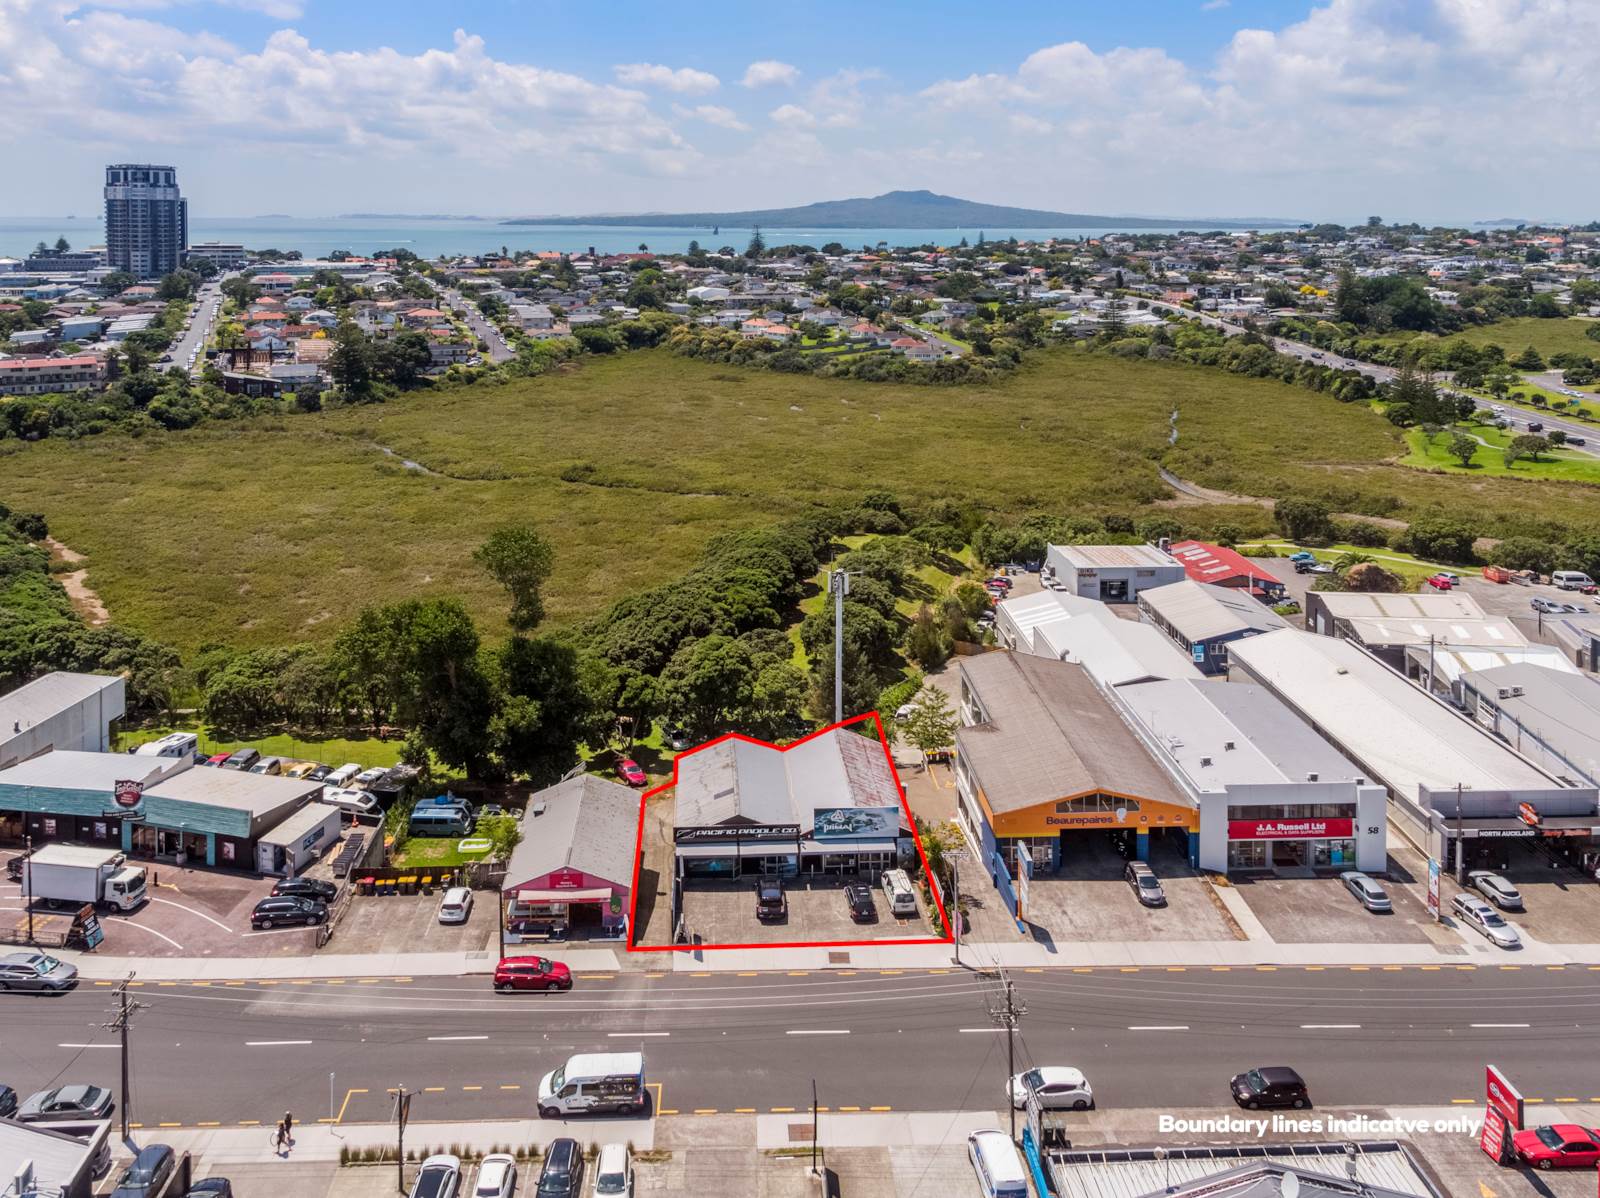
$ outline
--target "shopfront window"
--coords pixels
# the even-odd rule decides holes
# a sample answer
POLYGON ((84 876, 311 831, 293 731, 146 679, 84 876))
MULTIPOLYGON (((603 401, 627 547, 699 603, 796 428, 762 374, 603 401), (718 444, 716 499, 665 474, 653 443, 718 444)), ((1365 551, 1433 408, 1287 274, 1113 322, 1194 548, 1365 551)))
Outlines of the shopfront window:
POLYGON ((1230 869, 1264 869, 1268 868, 1267 841, 1233 841, 1229 843, 1228 865, 1230 869))
POLYGON ((1340 867, 1355 864, 1355 843, 1353 839, 1329 839, 1313 841, 1312 865, 1316 867, 1340 867))

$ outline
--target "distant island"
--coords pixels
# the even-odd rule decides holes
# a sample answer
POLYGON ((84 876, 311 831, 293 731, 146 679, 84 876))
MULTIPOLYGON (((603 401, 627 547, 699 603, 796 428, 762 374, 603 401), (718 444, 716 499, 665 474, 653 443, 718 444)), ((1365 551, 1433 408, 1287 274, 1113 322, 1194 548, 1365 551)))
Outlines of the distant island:
POLYGON ((436 214, 381 213, 360 212, 335 215, 334 219, 345 220, 367 220, 372 219, 421 221, 485 221, 493 218, 469 215, 436 214))
POLYGON ((1059 212, 986 204, 920 190, 892 191, 879 196, 820 202, 797 207, 729 212, 613 214, 574 216, 519 217, 500 222, 509 225, 581 225, 659 227, 720 227, 744 228, 758 225, 767 228, 973 228, 1081 228, 1240 229, 1294 226, 1300 221, 1272 218, 1207 220, 1112 216, 1059 212))

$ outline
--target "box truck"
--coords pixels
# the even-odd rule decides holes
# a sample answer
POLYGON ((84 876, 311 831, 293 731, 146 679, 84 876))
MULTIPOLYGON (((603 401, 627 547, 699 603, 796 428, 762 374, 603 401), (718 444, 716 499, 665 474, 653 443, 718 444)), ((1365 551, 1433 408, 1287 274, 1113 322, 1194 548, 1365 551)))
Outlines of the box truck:
POLYGON ((104 904, 127 912, 146 900, 146 869, 128 865, 123 853, 115 849, 51 844, 38 849, 23 861, 23 894, 34 899, 66 904, 104 904))

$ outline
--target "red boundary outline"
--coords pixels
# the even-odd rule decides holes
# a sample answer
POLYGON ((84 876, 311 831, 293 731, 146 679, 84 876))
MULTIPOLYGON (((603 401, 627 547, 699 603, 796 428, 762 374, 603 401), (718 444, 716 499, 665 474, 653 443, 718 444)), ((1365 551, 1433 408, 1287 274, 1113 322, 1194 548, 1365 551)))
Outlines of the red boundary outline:
POLYGON ((704 950, 859 947, 948 944, 953 942, 949 920, 938 884, 929 872, 927 857, 894 762, 878 711, 874 710, 830 725, 788 744, 779 744, 737 733, 727 733, 681 754, 674 759, 672 779, 641 794, 632 889, 630 895, 628 952, 694 952, 704 950), (645 805, 654 796, 675 787, 678 781, 678 760, 727 740, 738 740, 784 752, 817 737, 868 720, 872 721, 909 827, 945 933, 943 937, 893 939, 711 944, 638 945, 633 941, 637 931, 636 912, 642 861, 645 805))

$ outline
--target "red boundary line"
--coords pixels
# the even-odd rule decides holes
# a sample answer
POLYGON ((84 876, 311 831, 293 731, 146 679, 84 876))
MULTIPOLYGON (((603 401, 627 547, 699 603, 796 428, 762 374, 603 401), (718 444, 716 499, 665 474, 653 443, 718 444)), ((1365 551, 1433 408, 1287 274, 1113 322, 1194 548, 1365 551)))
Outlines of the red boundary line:
POLYGON ((937 881, 931 876, 925 851, 895 766, 879 713, 875 710, 830 725, 788 744, 777 744, 738 733, 727 733, 679 755, 674 759, 672 779, 641 794, 632 889, 630 896, 628 952, 695 952, 705 950, 860 947, 949 944, 953 942, 948 916, 937 881), (868 720, 872 721, 909 827, 945 933, 943 937, 884 940, 850 940, 752 943, 637 945, 633 939, 637 932, 636 915, 641 870, 646 803, 654 796, 676 787, 678 780, 678 762, 685 757, 728 740, 737 740, 785 752, 812 739, 868 720))

